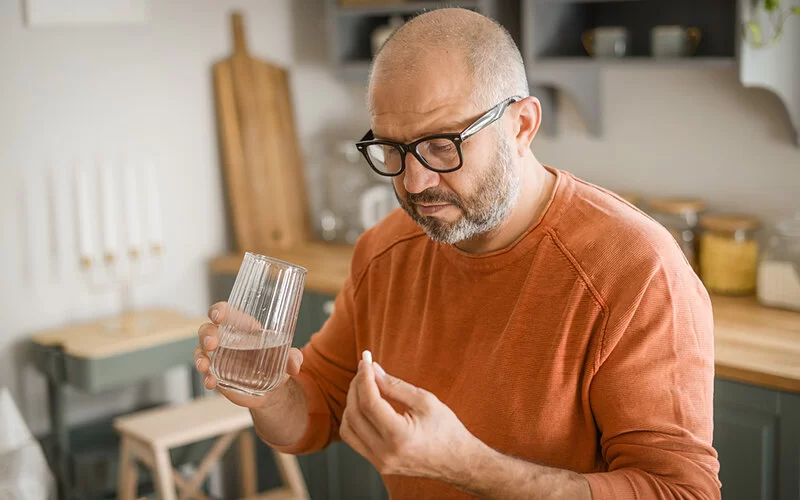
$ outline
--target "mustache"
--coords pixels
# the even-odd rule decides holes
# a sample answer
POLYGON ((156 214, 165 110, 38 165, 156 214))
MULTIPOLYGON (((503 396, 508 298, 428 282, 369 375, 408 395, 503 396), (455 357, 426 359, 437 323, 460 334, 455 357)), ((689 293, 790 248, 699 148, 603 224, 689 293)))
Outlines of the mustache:
POLYGON ((418 204, 422 203, 427 204, 442 204, 444 203, 451 204, 459 208, 463 208, 460 199, 453 193, 438 190, 433 188, 429 188, 419 193, 406 193, 407 202, 414 204, 418 204))

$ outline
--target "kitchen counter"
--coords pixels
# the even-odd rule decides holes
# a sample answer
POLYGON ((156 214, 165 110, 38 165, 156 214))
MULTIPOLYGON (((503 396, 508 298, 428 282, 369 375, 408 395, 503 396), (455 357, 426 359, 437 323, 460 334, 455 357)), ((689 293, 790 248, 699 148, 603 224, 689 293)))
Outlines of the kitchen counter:
MULTIPOLYGON (((754 297, 729 297, 712 295, 715 324, 715 364, 717 377, 791 392, 800 393, 800 312, 780 310, 759 305, 754 297)), ((317 292, 334 295, 340 291, 349 270, 352 247, 348 245, 331 245, 323 243, 313 243, 297 250, 269 252, 271 256, 297 264, 308 269, 306 288, 317 292)), ((238 271, 242 258, 241 254, 217 257, 210 264, 211 272, 224 275, 235 275, 238 271)))
MULTIPOLYGON (((275 250, 269 252, 269 256, 281 260, 306 268, 308 272, 306 278, 306 288, 317 292, 333 295, 338 294, 342 287, 349 271, 353 248, 349 245, 336 245, 312 242, 300 248, 289 250, 275 250)), ((226 275, 237 275, 243 258, 243 254, 232 254, 218 257, 212 260, 209 267, 212 273, 226 275)))
POLYGON ((800 312, 782 310, 761 306, 754 297, 728 297, 712 295, 715 324, 715 359, 716 373, 719 377, 792 392, 800 393, 800 312))

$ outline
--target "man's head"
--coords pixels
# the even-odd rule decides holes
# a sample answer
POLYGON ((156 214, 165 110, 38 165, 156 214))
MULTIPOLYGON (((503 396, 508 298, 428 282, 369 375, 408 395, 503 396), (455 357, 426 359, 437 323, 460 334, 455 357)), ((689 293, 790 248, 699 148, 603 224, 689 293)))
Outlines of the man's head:
MULTIPOLYGON (((440 9, 417 16, 396 31, 376 56, 370 79, 368 96, 372 128, 375 138, 404 143, 409 143, 434 134, 459 133, 495 106, 512 96, 525 98, 529 95, 526 74, 518 48, 505 29, 489 18, 464 9, 440 9)), ((454 172, 440 173, 425 167, 415 154, 405 154, 403 173, 393 178, 395 191, 402 207, 435 240, 453 244, 487 233, 498 227, 511 213, 519 196, 522 160, 538 127, 539 101, 529 98, 502 107, 503 113, 499 119, 458 145, 462 151, 462 167, 454 172)), ((418 151, 424 159, 432 148, 418 151)))

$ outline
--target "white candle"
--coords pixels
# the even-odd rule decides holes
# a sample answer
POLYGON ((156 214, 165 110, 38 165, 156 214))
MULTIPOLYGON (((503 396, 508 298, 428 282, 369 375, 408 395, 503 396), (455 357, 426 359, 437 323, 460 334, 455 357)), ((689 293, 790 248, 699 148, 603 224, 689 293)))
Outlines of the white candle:
POLYGON ((136 172, 134 168, 131 164, 125 164, 125 194, 124 199, 127 236, 127 241, 129 252, 136 254, 140 251, 141 242, 139 204, 137 188, 137 183, 136 172))
POLYGON ((153 249, 160 249, 163 245, 161 210, 158 181, 156 170, 152 163, 147 163, 145 170, 147 201, 147 219, 149 242, 153 249))
POLYGON ((106 259, 118 258, 117 252, 118 252, 117 217, 116 192, 114 180, 114 172, 111 166, 106 163, 101 167, 102 195, 103 245, 106 259))
POLYGON ((78 239, 79 247, 79 256, 83 265, 88 266, 95 256, 94 243, 93 239, 94 227, 92 223, 92 219, 95 215, 92 210, 93 202, 91 195, 90 178, 89 173, 85 167, 81 165, 76 165, 76 183, 75 188, 77 211, 78 209, 78 221, 79 235, 78 239))

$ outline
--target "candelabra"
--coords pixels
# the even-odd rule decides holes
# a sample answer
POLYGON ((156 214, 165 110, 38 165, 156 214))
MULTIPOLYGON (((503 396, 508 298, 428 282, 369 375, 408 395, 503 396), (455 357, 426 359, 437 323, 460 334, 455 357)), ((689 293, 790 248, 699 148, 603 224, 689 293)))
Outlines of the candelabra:
POLYGON ((117 292, 120 298, 119 314, 104 324, 107 333, 121 335, 147 334, 151 327, 146 315, 137 314, 134 296, 136 287, 158 276, 163 264, 164 248, 161 226, 161 215, 158 191, 159 180, 153 163, 136 164, 125 158, 121 167, 116 167, 107 162, 100 168, 86 168, 79 166, 76 171, 76 198, 80 268, 92 292, 99 293, 117 292))
POLYGON ((138 314, 134 298, 136 287, 159 275, 163 265, 164 249, 163 244, 153 244, 145 251, 135 248, 117 254, 106 252, 101 260, 83 256, 80 264, 86 280, 92 291, 104 293, 115 292, 119 298, 119 314, 103 322, 106 333, 114 335, 128 335, 147 334, 152 326, 146 316, 138 314))

